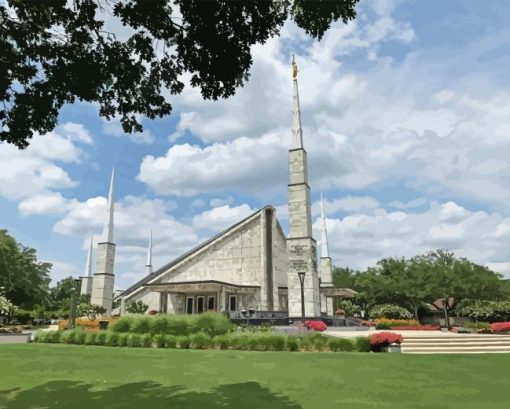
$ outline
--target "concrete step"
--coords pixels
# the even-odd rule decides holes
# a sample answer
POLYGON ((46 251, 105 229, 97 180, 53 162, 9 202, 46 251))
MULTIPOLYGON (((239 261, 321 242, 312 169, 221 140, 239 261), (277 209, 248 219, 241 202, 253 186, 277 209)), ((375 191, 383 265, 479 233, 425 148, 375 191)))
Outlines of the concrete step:
POLYGON ((510 336, 506 335, 478 334, 443 334, 440 336, 433 335, 425 336, 418 335, 410 336, 403 335, 404 340, 401 346, 402 353, 440 353, 444 354, 449 353, 510 353, 510 336))

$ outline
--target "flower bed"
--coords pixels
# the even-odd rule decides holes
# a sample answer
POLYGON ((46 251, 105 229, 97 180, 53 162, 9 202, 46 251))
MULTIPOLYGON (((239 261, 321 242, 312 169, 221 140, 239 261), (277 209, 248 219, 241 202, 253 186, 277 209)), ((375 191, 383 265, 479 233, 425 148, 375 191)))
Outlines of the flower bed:
POLYGON ((433 331, 440 330, 440 326, 438 325, 418 325, 414 326, 392 326, 388 329, 394 330, 398 330, 400 331, 405 330, 426 331, 433 331))
POLYGON ((412 327, 420 326, 420 324, 417 320, 411 319, 393 319, 383 318, 379 318, 374 320, 375 324, 376 324, 378 329, 389 329, 392 327, 407 327, 414 326, 412 327))
MULTIPOLYGON (((104 318, 96 318, 95 320, 91 320, 87 318, 76 318, 76 327, 80 327, 85 328, 88 330, 99 330, 99 321, 108 321, 110 324, 118 318, 106 317, 104 318)), ((63 330, 68 328, 69 320, 61 320, 58 324, 59 330, 63 330)))
POLYGON ((498 322, 490 325, 490 328, 492 332, 510 332, 510 322, 498 322))
POLYGON ((315 321, 311 320, 304 322, 304 325, 307 329, 316 331, 321 332, 326 330, 327 329, 327 325, 324 322, 316 320, 315 321))
POLYGON ((360 321, 360 325, 363 326, 374 327, 378 325, 374 322, 365 320, 361 320, 363 321, 360 321))

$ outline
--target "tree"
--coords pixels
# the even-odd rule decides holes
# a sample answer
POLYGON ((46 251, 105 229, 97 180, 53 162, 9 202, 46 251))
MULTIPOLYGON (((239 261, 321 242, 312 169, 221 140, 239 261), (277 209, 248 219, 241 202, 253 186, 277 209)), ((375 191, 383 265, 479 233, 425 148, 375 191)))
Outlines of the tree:
POLYGON ((37 261, 36 250, 22 245, 9 235, 6 230, 0 230, 0 287, 4 287, 5 294, 8 299, 16 305, 25 309, 29 309, 38 304, 43 304, 47 301, 49 282, 50 284, 49 272, 52 265, 48 263, 37 261))
POLYGON ((346 268, 342 267, 334 267, 332 272, 334 287, 349 288, 353 289, 355 285, 355 277, 359 272, 351 269, 347 267, 346 268))
POLYGON ((151 119, 169 114, 172 108, 167 96, 181 93, 184 87, 183 74, 189 74, 191 86, 200 88, 203 98, 210 99, 227 98, 248 80, 252 62, 251 45, 264 43, 278 33, 289 17, 309 35, 320 40, 333 22, 341 19, 345 24, 356 17, 355 6, 359 0, 339 0, 319 1, 297 0, 264 1, 136 0, 113 2, 106 0, 85 0, 41 2, 8 0, 7 5, 0 6, 0 95, 3 105, 0 115, 0 138, 21 148, 27 147, 34 132, 47 133, 56 127, 59 112, 64 104, 79 101, 98 103, 100 116, 107 118, 119 117, 125 132, 143 131, 139 118, 142 114, 151 119), (106 19, 124 27, 126 38, 107 31, 106 19))
POLYGON ((137 300, 139 301, 133 302, 127 307, 127 311, 128 313, 137 314, 143 314, 148 310, 149 306, 141 301, 142 300, 137 300))

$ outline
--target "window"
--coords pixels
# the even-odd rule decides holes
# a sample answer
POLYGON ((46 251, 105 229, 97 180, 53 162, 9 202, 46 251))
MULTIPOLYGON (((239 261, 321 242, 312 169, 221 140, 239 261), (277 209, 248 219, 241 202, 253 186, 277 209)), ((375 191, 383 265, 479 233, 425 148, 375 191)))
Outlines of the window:
POLYGON ((186 300, 186 314, 193 314, 194 310, 193 312, 194 301, 194 297, 187 297, 186 300))
POLYGON ((236 312, 237 310, 237 296, 235 295, 230 295, 229 298, 229 311, 232 312, 236 312))
POLYGON ((215 310, 216 306, 215 305, 215 297, 213 296, 209 296, 207 299, 207 309, 211 311, 215 310))
POLYGON ((204 312, 205 302, 205 297, 203 296, 197 296, 197 305, 196 312, 199 314, 204 312))

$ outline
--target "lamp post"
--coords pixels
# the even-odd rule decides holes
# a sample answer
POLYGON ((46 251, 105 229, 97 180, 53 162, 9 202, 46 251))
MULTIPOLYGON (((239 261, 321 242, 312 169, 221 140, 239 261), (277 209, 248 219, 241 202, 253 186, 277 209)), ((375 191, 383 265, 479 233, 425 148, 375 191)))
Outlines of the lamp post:
POLYGON ((306 272, 298 272, 301 288, 301 313, 303 321, 305 317, 305 312, 304 293, 304 281, 306 272))
POLYGON ((77 304, 78 293, 80 288, 81 281, 80 279, 76 279, 74 280, 75 284, 75 287, 70 289, 71 293, 71 302, 70 315, 68 324, 68 328, 70 329, 74 329, 76 324, 77 304))

